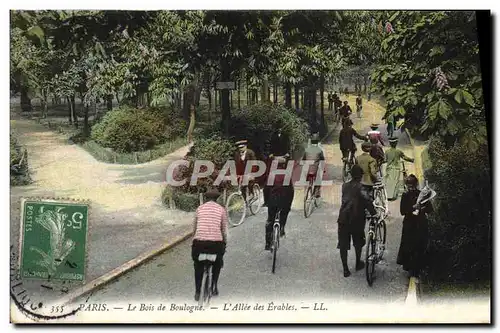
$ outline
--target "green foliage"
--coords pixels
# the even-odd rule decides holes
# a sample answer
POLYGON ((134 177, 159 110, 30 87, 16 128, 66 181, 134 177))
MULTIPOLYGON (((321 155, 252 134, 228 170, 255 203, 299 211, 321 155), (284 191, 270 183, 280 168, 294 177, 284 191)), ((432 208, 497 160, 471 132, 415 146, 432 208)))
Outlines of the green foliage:
POLYGON ((148 150, 157 145, 173 139, 181 134, 185 133, 186 127, 185 122, 180 122, 176 120, 167 118, 168 114, 157 109, 136 109, 124 107, 107 112, 101 122, 93 126, 91 134, 91 138, 104 147, 111 148, 117 152, 132 152, 148 150))
POLYGON ((26 185, 32 182, 29 174, 28 159, 27 153, 23 147, 20 144, 17 138, 17 134, 11 131, 10 136, 10 169, 11 167, 10 176, 10 185, 13 186, 26 185), (13 166, 18 172, 13 172, 13 166))
POLYGON ((426 178, 437 193, 434 203, 434 212, 431 216, 430 223, 430 241, 428 255, 427 275, 430 280, 436 282, 470 282, 480 280, 489 280, 491 276, 491 243, 492 195, 490 162, 487 145, 481 145, 478 149, 470 150, 464 145, 458 143, 449 148, 437 138, 433 138, 429 146, 428 155, 432 164, 431 168, 425 172, 426 178))
POLYGON ((421 12, 399 11, 393 18, 392 22, 395 32, 384 36, 381 46, 381 63, 372 74, 372 80, 375 87, 387 100, 387 116, 392 114, 397 118, 405 118, 405 126, 416 130, 426 136, 434 134, 440 136, 448 144, 452 145, 457 141, 473 149, 486 143, 486 130, 480 66, 478 54, 478 46, 475 13, 466 11, 432 12, 421 12), (449 87, 438 87, 436 83, 436 68, 441 69, 447 79, 449 87))
POLYGON ((288 109, 281 105, 259 104, 245 107, 234 113, 230 130, 230 134, 233 140, 237 140, 241 138, 246 138, 249 142, 249 147, 255 151, 257 155, 261 157, 270 153, 266 151, 266 145, 277 128, 282 128, 284 134, 289 137, 292 151, 300 148, 300 145, 307 141, 309 137, 308 125, 304 120, 299 117, 295 111, 288 109))

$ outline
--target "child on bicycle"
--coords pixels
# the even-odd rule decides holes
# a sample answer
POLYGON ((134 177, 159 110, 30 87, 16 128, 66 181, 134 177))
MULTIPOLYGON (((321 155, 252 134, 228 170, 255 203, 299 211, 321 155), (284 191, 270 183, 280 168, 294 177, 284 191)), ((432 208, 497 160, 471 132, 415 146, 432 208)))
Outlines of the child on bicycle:
POLYGON ((351 170, 352 179, 348 182, 342 185, 342 203, 339 211, 338 224, 338 242, 337 247, 340 251, 340 255, 343 267, 344 278, 351 275, 347 262, 347 253, 350 248, 351 238, 355 249, 356 261, 356 271, 363 269, 365 265, 361 258, 362 247, 366 244, 365 231, 366 218, 365 213, 366 208, 371 215, 376 215, 376 211, 370 198, 368 193, 364 190, 361 181, 363 174, 363 169, 358 165, 354 165, 351 170))
POLYGON ((202 262, 198 261, 199 254, 204 253, 218 255, 213 265, 212 295, 217 296, 219 293, 217 285, 219 276, 223 265, 223 256, 225 252, 227 241, 228 219, 226 209, 215 201, 220 196, 220 192, 215 188, 210 188, 205 194, 207 202, 199 206, 196 212, 194 222, 194 234, 191 253, 194 264, 195 282, 195 301, 199 301, 204 267, 202 262))

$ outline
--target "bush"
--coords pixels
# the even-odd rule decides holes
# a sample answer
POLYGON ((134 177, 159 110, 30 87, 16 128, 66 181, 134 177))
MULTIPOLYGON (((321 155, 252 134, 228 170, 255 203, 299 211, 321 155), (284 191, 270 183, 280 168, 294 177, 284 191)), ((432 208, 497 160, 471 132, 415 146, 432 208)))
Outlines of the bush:
POLYGON ((28 161, 27 151, 25 151, 18 141, 16 133, 11 132, 10 135, 10 186, 26 185, 32 182, 29 174, 28 161), (13 171, 13 166, 16 170, 16 172, 13 171))
POLYGON ((429 231, 428 266, 425 273, 431 282, 471 282, 481 280, 489 280, 491 276, 491 262, 492 258, 491 247, 491 172, 487 144, 474 151, 469 151, 465 146, 458 144, 448 148, 437 139, 432 139, 429 146, 428 155, 432 166, 426 172, 425 176, 437 193, 434 203, 434 213, 430 216, 429 231))
POLYGON ((127 107, 123 107, 111 111, 106 114, 99 123, 93 126, 91 134, 91 138, 103 147, 110 148, 117 152, 127 153, 147 150, 157 145, 173 139, 185 134, 187 126, 186 122, 180 119, 174 111, 170 110, 148 109, 135 109, 127 107))
MULTIPOLYGON (((244 137, 248 139, 250 148, 256 152, 258 159, 269 153, 266 146, 274 131, 279 127, 284 127, 283 132, 290 138, 292 150, 301 150, 308 137, 307 124, 293 111, 280 106, 265 104, 249 106, 234 113, 232 119, 229 138, 222 137, 215 122, 212 126, 199 129, 196 133, 196 141, 185 159, 191 162, 189 167, 179 167, 174 177, 177 181, 185 178, 189 180, 193 172, 194 160, 208 160, 213 162, 215 166, 215 171, 209 178, 199 180, 195 187, 188 184, 173 188, 168 185, 163 195, 174 199, 178 209, 184 209, 180 206, 191 207, 191 195, 196 196, 216 179, 220 170, 227 160, 232 159, 235 151, 234 142, 239 139, 244 137), (190 194, 185 197, 180 194, 190 194), (178 199, 181 204, 177 205, 178 199)), ((231 184, 226 183, 221 185, 220 190, 224 188, 231 190, 231 184)), ((164 203, 168 206, 168 200, 162 197, 164 203)))
POLYGON ((298 150, 303 143, 307 142, 309 135, 308 124, 302 119, 298 115, 294 110, 288 109, 281 105, 265 104, 257 104, 259 105, 248 106, 235 112, 233 116, 230 131, 230 135, 233 140, 244 138, 248 139, 250 148, 255 151, 258 157, 269 154, 267 144, 270 140, 275 130, 280 127, 283 129, 283 133, 289 137, 292 151, 298 150))

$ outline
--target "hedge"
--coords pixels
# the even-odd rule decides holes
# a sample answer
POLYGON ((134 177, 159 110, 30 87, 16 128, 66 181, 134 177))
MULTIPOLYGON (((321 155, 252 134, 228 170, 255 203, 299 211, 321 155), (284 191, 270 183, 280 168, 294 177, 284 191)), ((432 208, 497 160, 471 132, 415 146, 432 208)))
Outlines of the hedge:
POLYGON ((97 160, 107 163, 120 164, 136 164, 145 163, 159 158, 171 153, 187 144, 187 140, 184 138, 177 138, 172 141, 158 145, 149 150, 139 152, 127 153, 120 153, 116 152, 111 149, 103 147, 96 142, 91 140, 80 143, 80 146, 93 156, 97 160))
POLYGON ((427 266, 423 275, 428 281, 437 283, 444 282, 467 282, 488 281, 491 277, 491 262, 492 258, 491 245, 491 194, 491 172, 487 145, 483 145, 479 149, 471 151, 465 146, 458 143, 451 147, 447 147, 437 139, 433 138, 429 144, 428 155, 431 167, 425 172, 425 177, 436 191, 437 195, 434 201, 434 212, 430 215, 429 224, 429 241, 427 266))

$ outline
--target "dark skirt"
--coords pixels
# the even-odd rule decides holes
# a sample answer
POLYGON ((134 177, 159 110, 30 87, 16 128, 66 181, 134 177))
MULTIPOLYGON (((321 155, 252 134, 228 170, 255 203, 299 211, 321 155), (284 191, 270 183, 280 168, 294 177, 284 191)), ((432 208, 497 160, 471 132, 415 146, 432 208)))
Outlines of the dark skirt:
POLYGON ((402 265, 405 271, 418 272, 423 267, 428 238, 428 220, 423 216, 414 216, 406 215, 403 221, 403 227, 400 246, 397 258, 397 264, 402 265))
POLYGON ((222 241, 214 241, 198 240, 194 239, 192 245, 192 260, 196 262, 198 261, 198 257, 200 253, 214 254, 218 254, 217 261, 222 263, 223 256, 225 251, 226 244, 222 241))

